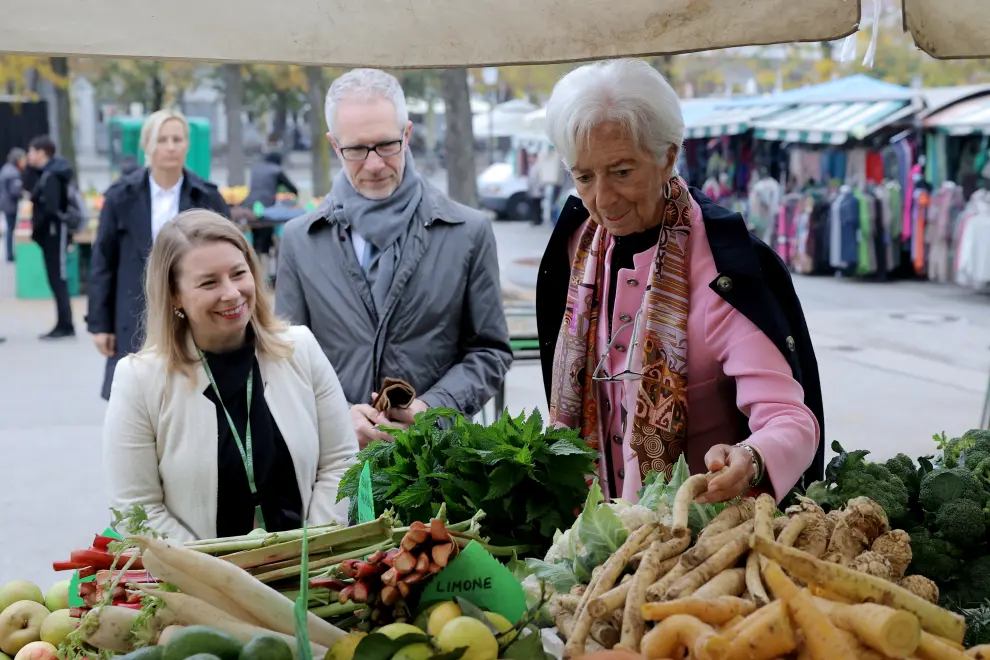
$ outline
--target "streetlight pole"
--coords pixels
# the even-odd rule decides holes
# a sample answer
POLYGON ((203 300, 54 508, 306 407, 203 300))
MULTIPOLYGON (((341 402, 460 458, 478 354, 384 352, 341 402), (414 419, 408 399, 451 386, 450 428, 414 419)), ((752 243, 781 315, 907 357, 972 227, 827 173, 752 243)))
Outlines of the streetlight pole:
POLYGON ((498 68, 494 67, 486 67, 482 69, 482 78, 484 83, 490 88, 489 95, 489 132, 488 141, 489 165, 493 164, 495 160, 494 111, 497 99, 497 86, 499 74, 498 68))

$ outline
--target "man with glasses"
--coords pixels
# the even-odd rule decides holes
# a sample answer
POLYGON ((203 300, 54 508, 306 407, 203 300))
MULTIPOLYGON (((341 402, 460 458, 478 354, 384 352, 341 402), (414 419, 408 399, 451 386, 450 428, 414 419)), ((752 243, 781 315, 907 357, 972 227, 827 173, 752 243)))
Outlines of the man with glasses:
POLYGON ((276 311, 294 323, 309 326, 333 364, 351 408, 351 417, 361 446, 391 437, 374 427, 381 425, 401 427, 412 423, 414 415, 431 407, 450 407, 473 417, 498 390, 512 360, 501 296, 495 238, 486 216, 451 200, 419 176, 408 147, 412 127, 401 87, 394 77, 380 70, 356 69, 336 79, 326 96, 327 137, 342 165, 328 197, 318 210, 289 222, 284 230, 277 275, 276 311), (419 394, 409 408, 380 413, 372 405, 386 378, 402 378, 419 394))

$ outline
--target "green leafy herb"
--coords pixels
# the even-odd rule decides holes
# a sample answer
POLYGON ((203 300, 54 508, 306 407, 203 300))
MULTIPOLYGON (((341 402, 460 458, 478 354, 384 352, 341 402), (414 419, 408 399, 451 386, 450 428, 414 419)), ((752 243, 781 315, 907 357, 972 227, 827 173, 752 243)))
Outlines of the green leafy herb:
POLYGON ((371 467, 371 488, 377 515, 393 507, 399 520, 406 522, 431 519, 445 502, 449 523, 463 522, 482 509, 487 513, 481 531, 497 546, 528 546, 536 552, 547 550, 557 529, 569 528, 589 490, 584 476, 593 473, 597 452, 586 445, 576 430, 547 428, 538 412, 513 416, 506 413, 488 428, 473 422, 454 410, 438 408, 419 414, 407 430, 390 429, 393 442, 374 442, 359 453, 355 465, 345 473, 338 490, 339 498, 349 497, 354 519, 361 471, 366 462, 371 467))
POLYGON ((526 561, 526 567, 538 578, 545 581, 549 584, 559 593, 567 593, 579 582, 573 570, 562 564, 551 564, 535 558, 528 558, 526 561))
POLYGON ((525 635, 520 634, 513 643, 506 648, 499 657, 508 660, 534 660, 553 657, 544 651, 542 640, 539 630, 534 627, 526 629, 530 633, 525 635))

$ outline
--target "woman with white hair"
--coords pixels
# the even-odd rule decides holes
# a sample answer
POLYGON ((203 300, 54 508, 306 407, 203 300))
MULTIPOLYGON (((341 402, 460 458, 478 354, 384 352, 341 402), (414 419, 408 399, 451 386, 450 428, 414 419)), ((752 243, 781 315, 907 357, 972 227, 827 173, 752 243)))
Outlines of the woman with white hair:
POLYGON ((573 176, 579 199, 572 197, 563 209, 542 262, 536 290, 542 364, 552 423, 579 429, 590 444, 600 449, 599 477, 607 496, 635 500, 645 477, 652 470, 668 476, 682 454, 693 473, 717 472, 699 502, 724 501, 753 490, 772 493, 780 502, 803 476, 817 478, 822 470, 821 437, 823 417, 817 365, 802 312, 786 269, 769 247, 747 232, 743 217, 716 205, 674 173, 684 129, 679 99, 660 73, 641 60, 617 60, 583 66, 564 76, 555 86, 547 110, 547 134, 573 176))
POLYGON ((107 358, 102 397, 108 400, 116 364, 121 358, 138 350, 142 342, 140 322, 145 308, 142 289, 145 265, 155 239, 163 226, 181 212, 193 208, 202 208, 229 215, 228 207, 215 184, 204 180, 184 167, 189 146, 189 123, 182 114, 173 110, 159 110, 149 116, 142 127, 140 142, 146 166, 122 176, 105 192, 97 233, 92 250, 91 268, 88 284, 88 329, 99 352, 107 358))

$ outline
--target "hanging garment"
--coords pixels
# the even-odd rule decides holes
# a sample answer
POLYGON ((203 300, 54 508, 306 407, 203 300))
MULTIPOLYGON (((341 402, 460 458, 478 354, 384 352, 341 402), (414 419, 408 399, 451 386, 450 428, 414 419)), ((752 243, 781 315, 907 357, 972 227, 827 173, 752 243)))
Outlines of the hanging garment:
POLYGON ((750 230, 766 242, 770 242, 781 201, 781 188, 779 183, 775 180, 768 177, 759 181, 752 186, 748 198, 749 206, 747 218, 750 230))
POLYGON ((964 206, 964 200, 961 188, 952 182, 945 182, 932 197, 928 215, 928 239, 929 249, 928 278, 934 281, 943 282, 951 281, 953 276, 952 261, 952 250, 956 224, 964 206))
POLYGON ((990 286, 990 193, 981 190, 974 193, 966 210, 958 248, 958 267, 956 273, 956 283, 974 289, 984 289, 990 286))
POLYGON ((873 241, 873 232, 872 205, 869 201, 867 195, 860 190, 855 190, 854 195, 858 204, 858 230, 856 239, 857 243, 857 274, 864 277, 876 271, 873 241))
POLYGON ((912 264, 915 274, 921 275, 925 274, 926 260, 926 224, 928 209, 930 205, 930 194, 927 189, 920 187, 914 190, 912 209, 911 250, 912 264))
POLYGON ((884 180, 884 159, 882 154, 875 152, 868 152, 866 158, 866 178, 869 183, 878 184, 882 184, 884 180))
POLYGON ((880 245, 878 249, 882 254, 882 266, 881 262, 881 255, 878 253, 878 272, 885 274, 894 269, 894 238, 892 234, 892 215, 889 190, 886 186, 879 186, 874 190, 878 219, 878 232, 880 236, 880 245))
POLYGON ((815 201, 810 197, 802 197, 797 206, 794 233, 794 240, 792 262, 791 266, 793 271, 800 274, 810 274, 814 268, 813 250, 814 246, 811 229, 811 212, 815 201))
POLYGON ((856 148, 848 151, 846 162, 846 169, 844 173, 846 183, 850 185, 860 187, 865 186, 866 180, 866 150, 861 148, 856 148))

